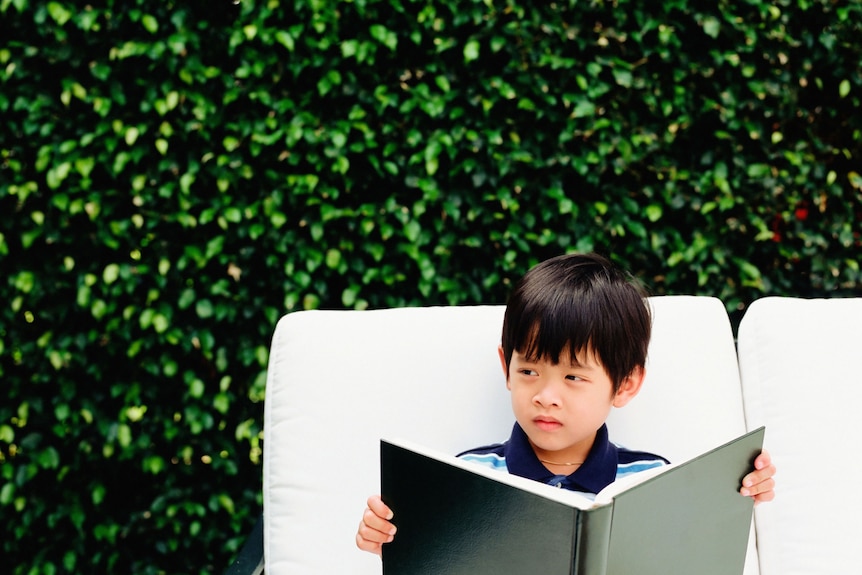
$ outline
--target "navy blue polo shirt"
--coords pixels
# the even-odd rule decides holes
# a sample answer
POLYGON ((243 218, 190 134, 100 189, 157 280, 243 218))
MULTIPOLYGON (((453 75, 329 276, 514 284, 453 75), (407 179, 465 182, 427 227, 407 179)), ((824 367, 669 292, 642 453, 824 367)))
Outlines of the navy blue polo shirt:
POLYGON ((510 439, 503 443, 476 448, 459 454, 459 458, 550 485, 594 495, 614 481, 628 475, 668 464, 667 460, 657 455, 645 452, 629 450, 616 445, 609 441, 607 428, 604 424, 597 432, 595 441, 584 463, 575 471, 568 475, 557 475, 552 473, 538 460, 525 432, 516 421, 510 439))

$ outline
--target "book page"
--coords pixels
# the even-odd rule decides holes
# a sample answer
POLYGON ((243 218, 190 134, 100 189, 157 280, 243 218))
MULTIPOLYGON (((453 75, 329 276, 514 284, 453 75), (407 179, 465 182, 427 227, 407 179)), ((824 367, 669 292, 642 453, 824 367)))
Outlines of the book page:
POLYGON ((679 464, 667 464, 661 466, 649 469, 629 475, 613 482, 600 491, 596 496, 595 501, 596 506, 605 505, 611 503, 615 496, 641 483, 668 471, 677 466, 679 464))
POLYGON ((759 429, 738 437, 710 450, 685 461, 662 466, 633 474, 610 484, 601 491, 596 497, 596 505, 605 505, 610 503, 618 495, 638 485, 677 468, 711 456, 736 444, 741 442, 748 437, 758 433, 759 429))

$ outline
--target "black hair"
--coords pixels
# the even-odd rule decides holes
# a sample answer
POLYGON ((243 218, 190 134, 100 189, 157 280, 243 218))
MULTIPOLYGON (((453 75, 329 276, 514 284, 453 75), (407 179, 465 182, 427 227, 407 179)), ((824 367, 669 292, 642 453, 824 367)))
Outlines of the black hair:
POLYGON ((513 353, 517 351, 532 361, 547 359, 556 365, 565 351, 573 359, 586 352, 595 354, 606 370, 616 392, 626 377, 639 367, 644 367, 651 333, 651 315, 646 298, 648 294, 637 280, 597 253, 564 255, 549 259, 534 266, 516 284, 508 300, 503 323, 502 343, 507 373, 513 353))

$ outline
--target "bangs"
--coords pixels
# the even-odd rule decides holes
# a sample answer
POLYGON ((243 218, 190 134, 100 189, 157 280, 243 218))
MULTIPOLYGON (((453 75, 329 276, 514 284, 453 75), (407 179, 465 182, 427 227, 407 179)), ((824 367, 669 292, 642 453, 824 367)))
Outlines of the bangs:
POLYGON ((575 361, 583 354, 596 355, 601 362, 591 340, 591 331, 585 327, 584 323, 573 317, 561 318, 536 317, 529 321, 525 321, 517 328, 513 342, 512 349, 522 355, 527 361, 534 362, 546 360, 554 364, 560 363, 561 358, 567 358, 575 361))

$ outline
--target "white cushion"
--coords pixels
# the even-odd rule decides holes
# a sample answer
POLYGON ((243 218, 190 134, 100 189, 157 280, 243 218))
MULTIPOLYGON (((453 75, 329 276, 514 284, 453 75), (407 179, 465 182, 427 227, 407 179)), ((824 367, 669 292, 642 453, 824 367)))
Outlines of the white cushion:
MULTIPOLYGON (((340 573, 380 575, 380 559, 355 548, 354 537, 367 496, 379 491, 379 437, 401 437, 452 453, 508 438, 514 420, 496 349, 500 341, 503 306, 460 306, 358 311, 313 311, 292 313, 280 319, 272 342, 265 409, 264 474, 264 547, 267 575, 340 573)), ((744 432, 736 359, 729 323, 721 303, 713 298, 677 296, 651 298, 655 311, 655 325, 644 391, 630 405, 614 413, 609 423, 612 439, 630 447, 658 452, 675 461, 687 458, 744 432)))
POLYGON ((754 301, 741 321, 739 332, 739 358, 748 427, 767 425, 766 445, 778 467, 776 497, 774 502, 756 507, 756 518, 761 572, 766 575, 855 573, 859 571, 857 547, 862 513, 862 491, 858 486, 862 463, 849 449, 859 437, 862 412, 862 372, 859 367, 862 348, 862 298, 812 300, 771 297, 754 301))
POLYGON ((746 431, 736 352, 729 318, 722 302, 713 297, 695 296, 664 296, 649 298, 653 311, 653 334, 647 360, 645 381, 641 393, 626 406, 612 412, 608 422, 612 440, 625 446, 655 452, 675 462, 683 461, 737 437, 746 431))
MULTIPOLYGON (((611 440, 628 447, 655 452, 675 462, 684 461, 739 436, 746 431, 736 351, 730 321, 723 303, 716 298, 701 296, 662 296, 650 298, 653 311, 653 330, 646 368, 646 376, 641 392, 625 407, 612 411, 608 421, 611 440)), ((757 551, 754 530, 751 530, 744 575, 758 575, 757 551)))
POLYGON ((265 408, 264 473, 264 550, 267 575, 380 574, 380 558, 356 549, 354 537, 368 496, 379 491, 379 437, 384 436, 402 437, 453 453, 508 437, 513 421, 504 379, 496 351, 500 341, 503 306, 389 309, 376 311, 314 311, 291 313, 280 320, 272 343, 265 408))

